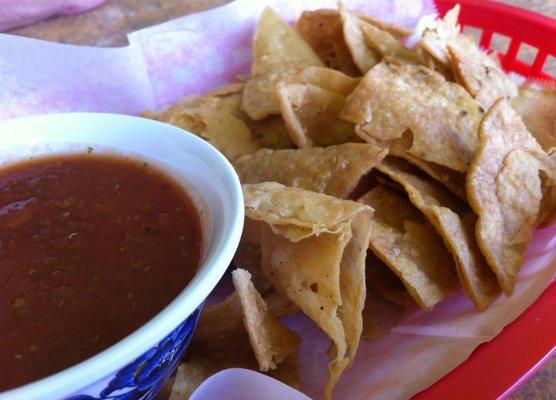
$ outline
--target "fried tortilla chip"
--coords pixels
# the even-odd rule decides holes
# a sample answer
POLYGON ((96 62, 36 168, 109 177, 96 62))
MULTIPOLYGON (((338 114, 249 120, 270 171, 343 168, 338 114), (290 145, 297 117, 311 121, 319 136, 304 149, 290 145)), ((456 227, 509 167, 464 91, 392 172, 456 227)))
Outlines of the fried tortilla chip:
POLYGON ((450 68, 450 57, 447 46, 448 42, 460 34, 460 27, 458 24, 458 19, 460 8, 459 4, 458 4, 448 11, 442 19, 437 21, 436 27, 431 28, 427 28, 423 31, 422 38, 419 45, 430 55, 442 65, 447 68, 450 68))
POLYGON ((497 99, 501 97, 515 97, 517 93, 517 88, 514 82, 509 78, 495 61, 487 53, 483 52, 473 40, 460 33, 460 28, 457 22, 460 7, 457 5, 447 13, 444 18, 438 22, 436 27, 425 29, 420 45, 445 68, 452 70, 458 82, 486 109, 497 99))
POLYGON ((365 73, 379 62, 380 58, 367 44, 362 29, 362 27, 368 23, 362 20, 356 15, 346 10, 345 5, 340 2, 339 7, 342 23, 345 42, 350 52, 354 62, 361 72, 365 73))
POLYGON ((390 268, 369 250, 367 254, 366 263, 366 280, 367 286, 375 291, 383 299, 402 307, 410 307, 415 304, 415 303, 400 279, 390 268))
POLYGON ((160 112, 157 112, 153 110, 146 110, 139 114, 142 117, 156 120, 166 122, 173 117, 180 114, 182 110, 190 108, 197 106, 200 102, 202 98, 201 96, 185 96, 172 105, 160 112))
POLYGON ((448 47, 452 68, 457 80, 484 108, 488 108, 497 99, 501 97, 511 98, 517 96, 518 92, 516 84, 504 72, 491 57, 484 52, 469 38, 463 35, 459 35, 448 43, 448 47))
POLYGON ((408 129, 401 138, 385 141, 379 141, 369 137, 368 142, 384 148, 388 149, 390 155, 402 158, 423 171, 436 180, 440 182, 461 199, 466 201, 465 184, 465 174, 435 163, 421 159, 411 154, 407 151, 413 142, 413 135, 408 129))
POLYGON ((248 183, 277 182, 287 186, 295 187, 331 195, 338 198, 346 199, 359 182, 375 165, 379 164, 387 153, 387 150, 369 144, 357 143, 349 143, 323 148, 317 147, 292 150, 261 150, 254 154, 242 157, 236 161, 234 165, 242 183, 248 183))
POLYGON ((295 27, 300 36, 307 42, 327 67, 340 71, 351 76, 358 76, 360 72, 352 59, 343 37, 342 22, 338 11, 330 9, 320 9, 312 11, 304 11, 296 22, 295 27))
POLYGON ((293 141, 298 147, 325 146, 344 143, 361 141, 355 133, 353 124, 338 117, 345 103, 345 96, 338 93, 308 84, 302 84, 279 82, 276 87, 276 92, 283 118, 293 141))
POLYGON ((519 95, 510 102, 512 106, 522 118, 527 128, 544 149, 548 151, 552 148, 556 148, 556 86, 548 88, 536 89, 532 87, 524 86, 519 88, 519 95))
POLYGON ((366 22, 373 25, 382 30, 387 32, 391 35, 398 39, 402 39, 411 35, 412 34, 412 30, 403 26, 391 23, 388 23, 381 20, 372 16, 360 13, 356 13, 357 17, 366 22))
POLYGON ((370 248, 376 256, 389 266, 391 270, 397 274, 404 284, 411 295, 422 308, 429 309, 453 290, 457 284, 457 279, 454 263, 441 238, 436 232, 434 228, 414 206, 406 199, 384 185, 378 185, 358 200, 374 208, 375 212, 371 232, 370 248))
POLYGON ((271 8, 266 8, 261 15, 254 37, 253 52, 252 76, 247 82, 243 91, 242 109, 254 120, 260 120, 271 114, 279 114, 280 110, 274 92, 276 83, 285 77, 307 66, 323 66, 323 64, 308 44, 284 21, 271 8))
POLYGON ((367 45, 383 57, 386 56, 396 56, 415 63, 420 61, 420 60, 416 53, 404 47, 402 43, 398 39, 388 32, 377 27, 377 26, 370 24, 363 24, 362 29, 367 45))
POLYGON ((467 206, 449 192, 441 185, 429 177, 419 173, 417 169, 401 159, 393 157, 387 157, 377 169, 403 186, 412 204, 422 212, 443 239, 446 246, 453 256, 461 285, 478 309, 483 309, 497 297, 500 291, 496 278, 482 255, 476 242, 474 233, 476 217, 467 206))
POLYGON ((285 80, 288 83, 299 83, 310 84, 325 89, 336 92, 344 96, 346 96, 352 92, 360 82, 360 78, 351 77, 341 72, 329 68, 317 67, 309 67, 301 70, 291 77, 285 80))
POLYGON ((237 269, 232 272, 233 283, 240 301, 243 312, 244 324, 248 332, 250 342, 258 362, 259 370, 264 372, 270 369, 276 369, 279 364, 289 356, 297 352, 300 342, 300 337, 277 320, 269 313, 267 306, 260 294, 257 291, 251 281, 251 275, 246 271, 241 269, 237 269))
POLYGON ((187 130, 201 137, 219 149, 228 159, 233 160, 244 154, 253 153, 261 147, 246 124, 240 119, 220 106, 223 103, 212 97, 211 101, 203 101, 196 107, 184 110, 168 119, 168 123, 172 124, 187 130))
MULTIPOLYGON (((204 380, 220 370, 236 367, 265 371, 274 368, 283 361, 277 370, 294 368, 300 339, 298 335, 287 328, 269 314, 266 305, 250 281, 250 277, 247 271, 236 270, 233 274, 236 291, 222 302, 205 308, 200 318, 196 332, 186 354, 185 362, 180 366, 173 389, 173 398, 187 398, 204 380)), ((285 373, 271 375, 275 376, 294 377, 285 373)), ((295 384, 296 378, 285 382, 288 384, 295 384)))
POLYGON ((490 108, 481 123, 479 133, 479 147, 467 174, 466 187, 469 203, 478 216, 476 231, 477 240, 480 248, 490 266, 496 275, 499 283, 506 295, 512 295, 518 272, 523 262, 524 253, 536 226, 542 195, 539 173, 541 166, 538 158, 547 157, 539 144, 527 130, 521 119, 506 101, 500 99, 490 108))
POLYGON ((215 89, 205 94, 205 96, 225 96, 233 94, 237 94, 242 93, 244 88, 245 84, 244 82, 239 82, 235 83, 232 83, 215 89))
POLYGON ((286 127, 285 123, 281 117, 277 115, 271 115, 261 120, 251 120, 246 114, 242 119, 250 129, 253 135, 259 143, 261 148, 282 149, 293 148, 295 146, 286 127))
POLYGON ((356 124, 356 133, 366 141, 387 141, 401 138, 408 128, 413 133, 413 143, 407 151, 416 157, 445 166, 456 171, 466 172, 477 145, 477 129, 482 116, 480 105, 459 85, 448 82, 439 74, 422 66, 411 64, 399 59, 385 57, 382 61, 368 72, 354 91, 348 97, 339 117, 356 124))
POLYGON ((324 330, 334 343, 335 355, 330 365, 330 375, 325 394, 325 398, 330 398, 332 390, 340 375, 347 367, 356 353, 362 329, 362 311, 365 296, 364 263, 369 234, 372 209, 357 203, 301 189, 286 187, 277 183, 243 184, 247 218, 261 222, 262 271, 278 292, 292 301, 324 330))

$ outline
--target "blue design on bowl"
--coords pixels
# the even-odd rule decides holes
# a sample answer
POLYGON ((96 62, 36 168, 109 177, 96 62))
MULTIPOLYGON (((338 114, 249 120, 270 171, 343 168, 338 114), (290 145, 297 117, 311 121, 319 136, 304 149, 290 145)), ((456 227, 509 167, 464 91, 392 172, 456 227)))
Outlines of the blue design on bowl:
POLYGON ((169 377, 177 368, 191 340, 202 308, 202 303, 190 316, 154 347, 150 349, 141 356, 118 371, 109 382, 107 386, 101 389, 98 395, 80 394, 70 396, 65 400, 148 400, 153 399, 169 377))

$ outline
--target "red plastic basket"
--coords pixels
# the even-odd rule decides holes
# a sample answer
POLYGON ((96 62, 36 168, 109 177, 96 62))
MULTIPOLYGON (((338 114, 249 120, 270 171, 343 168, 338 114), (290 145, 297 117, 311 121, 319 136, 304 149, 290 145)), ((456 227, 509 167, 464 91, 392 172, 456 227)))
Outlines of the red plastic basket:
MULTIPOLYGON (((479 346, 464 363, 427 389, 416 395, 412 400, 445 400, 504 399, 529 378, 545 362, 556 354, 556 283, 554 281, 536 301, 536 302, 492 340, 479 346)), ((506 54, 498 54, 502 65, 506 70, 516 72, 530 78, 556 83, 556 78, 543 71, 544 65, 549 55, 556 56, 556 20, 525 10, 499 3, 482 0, 437 0, 436 5, 441 16, 458 3, 462 6, 459 20, 461 25, 481 29, 480 46, 490 50, 493 34, 498 33, 511 39, 506 54), (538 49, 534 62, 530 65, 516 58, 522 42, 538 49)))
POLYGON ((556 83, 556 78, 543 71, 544 66, 549 55, 556 57, 556 20, 539 14, 505 4, 484 0, 461 0, 457 1, 445 0, 436 0, 438 12, 442 16, 458 2, 461 6, 461 10, 459 20, 462 27, 467 26, 482 29, 479 45, 486 49, 491 49, 492 35, 496 33, 510 38, 509 46, 505 54, 498 54, 504 70, 516 72, 530 78, 540 79, 556 83), (519 60, 517 56, 522 42, 537 49, 536 57, 531 65, 519 60))

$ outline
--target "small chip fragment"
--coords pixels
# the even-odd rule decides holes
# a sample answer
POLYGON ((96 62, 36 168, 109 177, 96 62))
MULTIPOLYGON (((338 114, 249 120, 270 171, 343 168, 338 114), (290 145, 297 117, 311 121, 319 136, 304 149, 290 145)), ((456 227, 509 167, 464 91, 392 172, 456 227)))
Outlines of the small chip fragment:
POLYGON ((319 147, 291 150, 269 150, 263 149, 252 155, 247 155, 237 160, 234 165, 240 177, 242 183, 278 182, 284 185, 310 190, 331 195, 338 198, 346 199, 359 182, 375 165, 379 164, 387 153, 387 150, 369 144, 359 143, 349 143, 323 148, 319 147))
POLYGON ((284 21, 270 8, 266 8, 261 15, 254 37, 253 50, 253 62, 251 70, 252 75, 245 85, 243 92, 242 108, 248 114, 251 119, 260 120, 271 114, 279 114, 280 111, 274 93, 276 83, 285 77, 307 66, 325 66, 308 44, 299 36, 297 32, 284 21))

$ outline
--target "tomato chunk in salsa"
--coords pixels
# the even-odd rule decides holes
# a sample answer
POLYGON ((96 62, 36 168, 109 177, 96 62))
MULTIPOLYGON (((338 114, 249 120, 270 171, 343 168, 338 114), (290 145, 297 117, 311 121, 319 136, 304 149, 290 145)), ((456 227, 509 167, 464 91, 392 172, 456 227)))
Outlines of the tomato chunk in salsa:
POLYGON ((16 387, 57 372, 96 354, 133 332, 159 312, 181 292, 195 275, 200 261, 202 236, 199 215, 188 195, 168 176, 146 163, 114 155, 97 155, 93 153, 42 158, 10 165, 0 169, 0 346, 0 391, 16 387))

